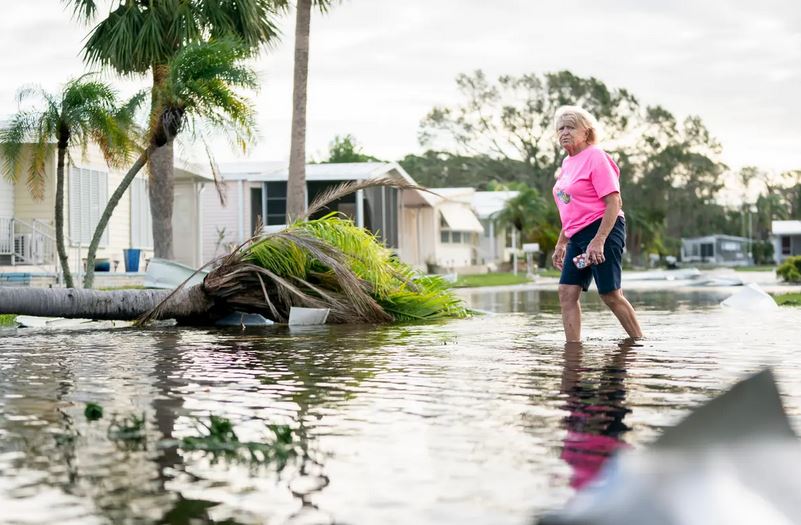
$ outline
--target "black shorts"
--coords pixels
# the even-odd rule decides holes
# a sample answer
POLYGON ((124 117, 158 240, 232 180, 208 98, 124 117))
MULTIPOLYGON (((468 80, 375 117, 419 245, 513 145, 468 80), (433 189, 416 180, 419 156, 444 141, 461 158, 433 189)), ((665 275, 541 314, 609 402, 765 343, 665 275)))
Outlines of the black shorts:
POLYGON ((573 258, 585 252, 590 242, 594 237, 601 223, 601 218, 590 224, 575 234, 569 239, 559 284, 578 285, 586 292, 593 277, 600 294, 605 294, 621 288, 622 256, 626 237, 624 217, 618 217, 604 244, 604 253, 605 261, 600 264, 596 264, 580 269, 575 266, 573 258))

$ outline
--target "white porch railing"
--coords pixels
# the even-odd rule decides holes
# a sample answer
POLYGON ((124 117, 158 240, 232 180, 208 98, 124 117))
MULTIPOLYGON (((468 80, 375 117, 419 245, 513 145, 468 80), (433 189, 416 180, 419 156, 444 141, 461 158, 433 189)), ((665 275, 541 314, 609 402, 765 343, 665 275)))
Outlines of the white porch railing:
POLYGON ((0 255, 13 255, 14 253, 13 218, 0 217, 0 255))

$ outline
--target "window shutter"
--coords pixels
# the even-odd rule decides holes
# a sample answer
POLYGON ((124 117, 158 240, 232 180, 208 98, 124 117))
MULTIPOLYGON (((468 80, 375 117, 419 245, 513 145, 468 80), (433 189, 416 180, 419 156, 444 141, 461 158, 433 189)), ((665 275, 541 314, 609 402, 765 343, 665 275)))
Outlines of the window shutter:
POLYGON ((69 180, 69 194, 68 198, 69 206, 69 230, 70 244, 75 245, 78 243, 80 232, 80 223, 81 219, 80 206, 80 169, 73 167, 69 171, 70 175, 69 180))

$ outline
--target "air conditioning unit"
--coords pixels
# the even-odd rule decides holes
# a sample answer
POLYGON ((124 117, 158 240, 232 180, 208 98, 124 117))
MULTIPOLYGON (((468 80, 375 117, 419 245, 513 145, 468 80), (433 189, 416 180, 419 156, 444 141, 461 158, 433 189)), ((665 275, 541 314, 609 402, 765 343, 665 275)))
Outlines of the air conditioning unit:
POLYGON ((21 259, 30 264, 43 264, 45 261, 45 238, 40 234, 26 233, 14 234, 14 253, 18 259, 21 259))
POLYGON ((32 250, 32 234, 28 233, 22 234, 14 234, 14 254, 17 258, 27 262, 31 260, 32 250))

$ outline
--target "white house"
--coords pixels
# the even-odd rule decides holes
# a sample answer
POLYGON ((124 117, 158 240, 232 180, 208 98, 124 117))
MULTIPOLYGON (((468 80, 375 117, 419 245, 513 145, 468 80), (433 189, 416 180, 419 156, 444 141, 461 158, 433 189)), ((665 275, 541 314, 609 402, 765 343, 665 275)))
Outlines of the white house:
MULTIPOLYGON (((423 270, 430 269, 469 271, 479 264, 479 236, 484 230, 472 209, 473 188, 454 188, 432 189, 437 195, 421 190, 398 190, 394 188, 376 187, 358 191, 335 202, 323 212, 338 211, 352 218, 355 223, 372 231, 405 262, 423 270)), ((247 240, 259 224, 277 228, 285 223, 288 169, 286 163, 246 161, 219 165, 226 197, 224 206, 212 192, 204 193, 203 200, 205 214, 203 228, 204 261, 210 261, 229 252, 231 248, 247 240)), ((413 178, 397 163, 365 162, 364 163, 310 164, 306 165, 307 199, 311 202, 323 191, 344 182, 386 176, 413 183, 413 178)))
POLYGON ((681 261, 718 264, 725 266, 741 266, 754 264, 749 251, 749 246, 751 242, 748 238, 719 234, 701 237, 681 239, 681 261))
MULTIPOLYGON (((226 196, 225 206, 211 193, 204 194, 203 203, 206 211, 203 237, 205 261, 209 261, 226 253, 234 246, 248 239, 259 224, 271 227, 285 225, 288 168, 285 162, 265 162, 247 161, 219 165, 226 196)), ((317 216, 336 210, 353 219, 355 223, 372 231, 389 247, 394 249, 402 259, 408 260, 411 240, 403 233, 414 224, 402 224, 406 217, 401 210, 404 202, 409 199, 426 199, 419 190, 402 190, 386 187, 374 187, 355 192, 333 203, 317 216)), ((396 163, 367 162, 359 163, 308 164, 306 168, 307 200, 312 203, 316 196, 330 188, 345 182, 388 176, 410 183, 415 181, 396 163)))
POLYGON ((498 222, 497 217, 508 201, 518 195, 519 191, 476 191, 473 197, 472 206, 484 229, 479 245, 478 256, 480 264, 494 265, 496 267, 500 264, 511 260, 512 252, 511 236, 514 232, 498 222))
MULTIPOLYGON (((22 266, 58 274, 54 220, 56 153, 54 148, 46 162, 44 199, 36 200, 31 196, 23 179, 13 183, 5 172, 0 177, 0 272, 22 266)), ((65 167, 65 239, 73 272, 80 273, 89 243, 110 195, 125 175, 125 170, 108 168, 98 147, 91 145, 84 156, 80 151, 72 151, 73 165, 65 167)), ((108 259, 110 271, 125 272, 123 249, 140 248, 142 260, 152 257, 152 234, 147 187, 147 174, 144 169, 136 178, 112 215, 97 254, 98 259, 108 259)), ((200 232, 202 216, 200 198, 201 191, 212 178, 206 169, 178 161, 175 168, 175 208, 173 218, 176 260, 197 267, 201 258, 200 232)))
POLYGON ((788 257, 801 255, 801 220, 777 220, 772 222, 772 236, 774 248, 774 257, 777 263, 781 263, 788 257))
POLYGON ((409 262, 416 265, 425 265, 436 270, 463 273, 487 271, 479 256, 480 244, 480 236, 484 233, 484 229, 473 208, 474 188, 429 188, 434 195, 425 194, 425 204, 418 204, 413 207, 411 203, 404 202, 404 213, 410 215, 412 209, 416 216, 413 221, 405 221, 417 225, 419 220, 419 227, 411 230, 412 234, 419 241, 420 247, 409 262))

